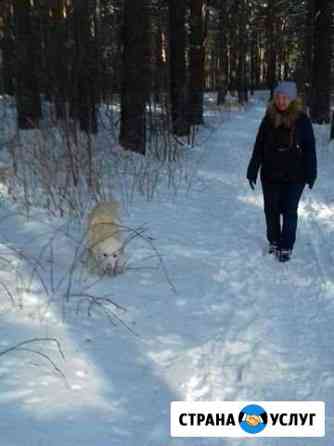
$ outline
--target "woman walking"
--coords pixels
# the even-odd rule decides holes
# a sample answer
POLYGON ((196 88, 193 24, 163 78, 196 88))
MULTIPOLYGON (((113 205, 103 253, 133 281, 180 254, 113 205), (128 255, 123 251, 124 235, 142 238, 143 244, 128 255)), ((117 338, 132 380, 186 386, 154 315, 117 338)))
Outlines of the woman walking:
POLYGON ((247 171, 247 178, 253 190, 256 183, 258 172, 261 166, 261 179, 264 202, 264 209, 267 231, 267 237, 269 244, 268 252, 276 255, 279 261, 284 262, 290 260, 296 237, 298 214, 298 205, 306 183, 311 190, 317 177, 317 166, 315 142, 311 121, 302 110, 297 95, 296 83, 290 81, 285 81, 278 84, 274 92, 274 97, 268 108, 259 128, 251 159, 247 171))

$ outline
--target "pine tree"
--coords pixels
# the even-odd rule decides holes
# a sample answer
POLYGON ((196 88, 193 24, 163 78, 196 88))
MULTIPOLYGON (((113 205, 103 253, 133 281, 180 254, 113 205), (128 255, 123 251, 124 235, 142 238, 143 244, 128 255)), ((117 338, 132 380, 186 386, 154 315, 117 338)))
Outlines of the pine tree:
POLYGON ((125 0, 124 7, 123 40, 123 61, 122 80, 121 103, 121 126, 119 140, 120 144, 126 149, 145 154, 146 139, 145 116, 147 93, 146 58, 147 33, 145 28, 146 20, 146 6, 144 0, 125 0))
POLYGON ((186 48, 186 32, 185 27, 186 5, 186 0, 169 0, 169 55, 170 77, 171 111, 173 131, 177 136, 184 136, 189 134, 190 129, 188 111, 188 93, 185 56, 186 48))
POLYGON ((34 45, 35 41, 33 37, 31 4, 28 1, 14 0, 14 4, 15 30, 16 34, 15 45, 15 52, 16 56, 15 63, 16 96, 18 128, 23 129, 30 129, 38 126, 41 115, 41 104, 40 100, 38 79, 36 71, 36 53, 34 45))
POLYGON ((205 30, 206 20, 206 2, 203 0, 191 0, 190 35, 190 83, 189 106, 189 116, 190 124, 195 125, 203 124, 203 101, 204 79, 205 44, 205 40, 206 34, 205 30))
POLYGON ((331 62, 331 37, 332 29, 331 25, 332 19, 332 12, 330 0, 314 0, 314 49, 313 66, 312 99, 310 113, 312 121, 321 124, 330 122, 330 84, 331 62))

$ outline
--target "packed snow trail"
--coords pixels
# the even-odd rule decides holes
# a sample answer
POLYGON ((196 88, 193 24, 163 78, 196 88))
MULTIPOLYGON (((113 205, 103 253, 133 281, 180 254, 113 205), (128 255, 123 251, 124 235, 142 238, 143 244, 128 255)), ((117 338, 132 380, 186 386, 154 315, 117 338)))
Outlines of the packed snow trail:
MULTIPOLYGON (((81 378, 81 387, 74 383, 77 393, 62 391, 63 405, 55 409, 50 392, 55 392, 55 383, 44 385, 44 400, 31 402, 35 393, 24 394, 28 385, 20 378, 25 375, 15 361, 8 359, 2 370, 4 391, 11 392, 11 397, 3 399, 9 414, 1 424, 4 446, 93 446, 166 446, 245 445, 248 439, 172 439, 169 435, 169 403, 173 400, 324 400, 327 404, 327 437, 306 439, 254 438, 251 443, 260 446, 331 446, 334 435, 334 281, 334 205, 333 180, 327 166, 334 155, 318 146, 320 178, 313 191, 305 190, 301 206, 298 236, 293 258, 288 264, 280 264, 271 256, 263 254, 266 244, 260 185, 252 192, 245 178, 246 169, 260 120, 264 112, 264 104, 255 102, 247 111, 233 114, 204 144, 205 160, 199 171, 199 180, 188 195, 181 194, 172 201, 166 198, 149 203, 138 201, 131 210, 127 225, 135 226, 146 223, 164 260, 177 291, 172 294, 162 274, 148 270, 129 271, 105 284, 105 290, 112 291, 116 301, 128 309, 128 322, 139 336, 133 336, 120 327, 113 328, 104 320, 70 320, 65 327, 54 321, 40 328, 60 337, 66 349, 71 352, 71 363, 79 364, 75 379, 81 378), (80 392, 89 395, 75 406, 73 400, 80 392), (19 432, 14 429, 18 421, 24 427, 19 432), (42 413, 38 404, 48 412, 47 418, 42 413), (14 385, 8 377, 14 373, 14 385)), ((33 370, 34 382, 43 381, 43 371, 33 370)))
MULTIPOLYGON (((194 267, 194 273, 198 278, 198 287, 193 278, 193 301, 186 304, 195 306, 188 314, 194 312, 200 319, 195 322, 194 345, 173 361, 166 372, 166 380, 176 386, 182 398, 208 400, 327 400, 327 438, 307 440, 307 444, 329 445, 333 436, 334 356, 334 331, 333 282, 334 263, 332 253, 333 208, 324 203, 324 192, 331 189, 331 178, 322 167, 326 157, 319 146, 320 178, 314 192, 306 189, 302 203, 298 238, 293 259, 289 264, 281 265, 270 256, 263 256, 263 250, 266 245, 263 210, 259 183, 255 194, 251 191, 245 178, 246 169, 259 122, 265 109, 260 105, 226 123, 210 142, 207 148, 208 159, 200 174, 207 186, 194 200, 193 208, 197 208, 197 219, 190 215, 186 220, 193 248, 199 247, 199 261, 203 266, 194 267), (205 280, 205 275, 212 276, 210 281, 205 280), (328 181, 326 186, 320 183, 328 181)), ((291 445, 291 439, 255 439, 256 444, 291 445)), ((205 440, 198 444, 216 443, 221 445, 221 440, 205 440)), ((305 445, 305 439, 294 439, 293 444, 305 445)), ((182 441, 186 444, 197 444, 195 439, 182 441)), ((236 440, 225 440, 224 444, 235 444, 236 440)))
MULTIPOLYGON (((334 270, 332 232, 333 207, 323 202, 327 191, 331 190, 332 180, 323 167, 326 156, 319 147, 320 178, 314 192, 304 191, 298 237, 293 259, 289 264, 279 264, 270 256, 262 256, 265 243, 264 219, 259 183, 255 194, 250 190, 244 176, 259 122, 264 112, 263 107, 257 107, 225 124, 210 143, 207 163, 200 173, 207 183, 207 189, 197 197, 203 220, 194 245, 206 247, 210 253, 205 260, 212 266, 209 273, 202 267, 196 268, 197 274, 211 274, 211 281, 197 280, 206 287, 199 296, 198 287, 194 288, 193 304, 201 318, 196 324, 195 346, 186 350, 186 360, 181 356, 168 370, 167 376, 175 377, 183 398, 209 400, 323 400, 327 402, 327 435, 325 439, 307 439, 307 445, 329 445, 333 437, 334 355, 334 340, 333 274, 334 270)), ((305 445, 305 439, 254 439, 255 444, 276 445, 305 445)), ((205 440, 198 444, 222 444, 221 440, 205 440)), ((237 444, 235 440, 224 440, 223 444, 237 444)), ((195 440, 190 440, 180 444, 197 444, 195 440)), ((188 231, 194 237, 192 224, 188 231)))

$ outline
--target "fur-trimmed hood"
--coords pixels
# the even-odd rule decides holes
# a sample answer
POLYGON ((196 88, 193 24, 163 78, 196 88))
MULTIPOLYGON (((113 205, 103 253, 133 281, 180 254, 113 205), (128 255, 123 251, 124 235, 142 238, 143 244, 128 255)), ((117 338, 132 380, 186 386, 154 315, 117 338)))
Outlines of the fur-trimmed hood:
POLYGON ((293 128, 296 121, 303 111, 302 106, 301 100, 297 98, 296 100, 290 102, 288 109, 284 112, 280 112, 276 107, 274 101, 271 101, 268 106, 266 113, 275 128, 276 128, 282 125, 288 128, 293 128))

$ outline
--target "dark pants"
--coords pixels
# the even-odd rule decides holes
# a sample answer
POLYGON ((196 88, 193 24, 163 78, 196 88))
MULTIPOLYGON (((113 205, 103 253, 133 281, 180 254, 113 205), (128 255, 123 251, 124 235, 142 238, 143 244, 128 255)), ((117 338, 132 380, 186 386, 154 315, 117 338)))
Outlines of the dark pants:
POLYGON ((280 248, 292 250, 295 242, 298 216, 298 206, 305 184, 295 183, 271 183, 262 181, 263 194, 264 198, 264 210, 266 219, 267 231, 267 238, 270 243, 277 244, 280 248), (282 214, 282 226, 280 217, 282 214))

